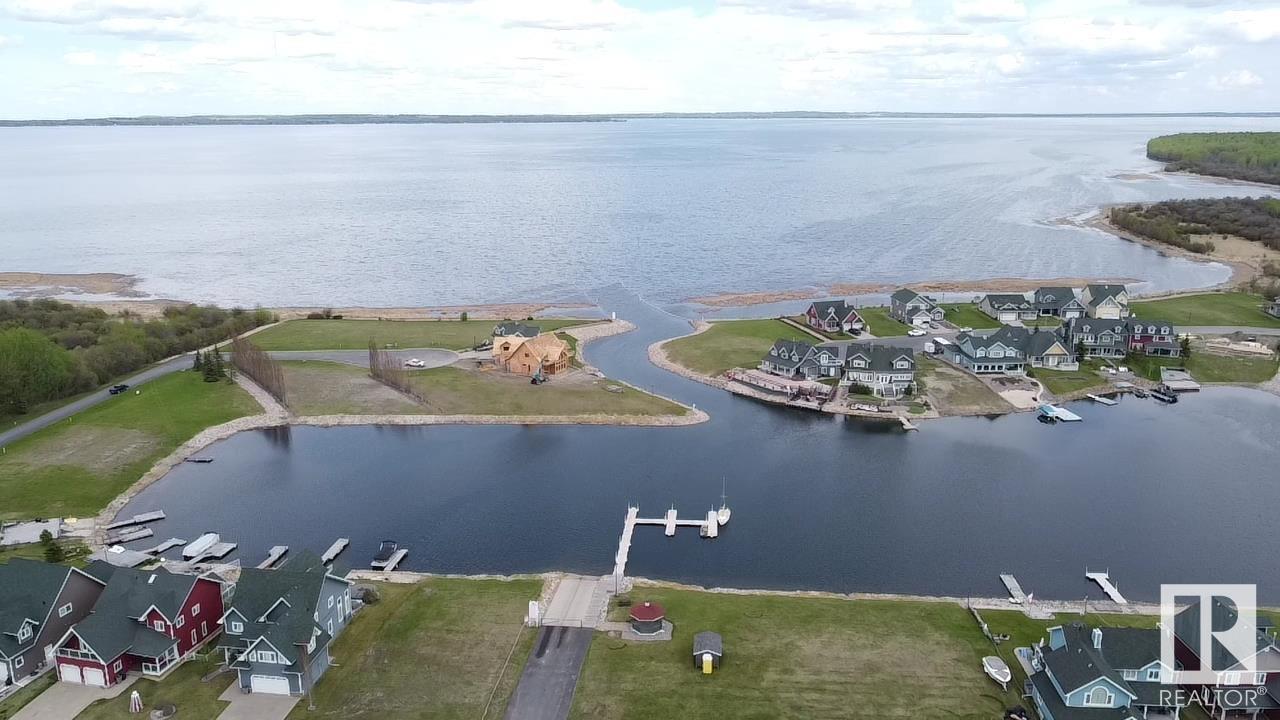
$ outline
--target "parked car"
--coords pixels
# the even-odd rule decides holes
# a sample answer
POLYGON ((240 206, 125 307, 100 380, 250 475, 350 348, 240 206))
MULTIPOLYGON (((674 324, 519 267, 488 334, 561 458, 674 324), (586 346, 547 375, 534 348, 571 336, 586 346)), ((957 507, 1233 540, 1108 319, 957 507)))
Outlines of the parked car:
POLYGON ((113 386, 109 390, 109 394, 113 395, 117 395, 125 392, 131 387, 126 384, 118 384, 113 386))
POLYGON ((970 333, 974 332, 972 327, 965 326, 959 328, 959 332, 966 333, 970 333))
POLYGON ((918 328, 913 328, 908 331, 907 335, 913 337, 919 337, 924 336, 928 333, 924 329, 918 328))
POLYGON ((405 361, 405 367, 414 368, 425 368, 426 364, 423 360, 417 358, 413 358, 405 361))

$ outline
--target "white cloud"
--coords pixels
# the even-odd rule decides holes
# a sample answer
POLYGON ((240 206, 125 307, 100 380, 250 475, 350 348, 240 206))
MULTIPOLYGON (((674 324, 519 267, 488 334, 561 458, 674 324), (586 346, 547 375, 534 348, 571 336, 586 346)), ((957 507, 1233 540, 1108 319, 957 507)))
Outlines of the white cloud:
POLYGON ((64 61, 70 65, 83 66, 92 66, 98 64, 98 57, 96 53, 92 51, 82 50, 74 50, 66 53, 63 57, 64 61))
POLYGON ((1026 9, 1021 0, 956 0, 954 10, 956 17, 961 20, 982 22, 1019 20, 1027 16, 1026 9))
POLYGON ((1245 41, 1256 43, 1280 40, 1280 7, 1255 10, 1234 10, 1221 13, 1214 19, 1214 23, 1236 37, 1245 41))
POLYGON ((1214 79, 1214 85, 1221 88, 1254 88, 1264 85, 1263 79, 1253 72, 1246 69, 1240 69, 1229 72, 1214 79))

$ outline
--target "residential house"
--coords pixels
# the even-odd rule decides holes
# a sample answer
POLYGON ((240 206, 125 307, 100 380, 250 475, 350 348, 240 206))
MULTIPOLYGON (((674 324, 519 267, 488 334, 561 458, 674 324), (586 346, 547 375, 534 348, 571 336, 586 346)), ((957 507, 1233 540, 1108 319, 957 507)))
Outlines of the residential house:
POLYGON ((526 339, 536 337, 541 334, 540 326, 528 325, 519 322, 509 321, 504 321, 494 327, 492 335, 496 338, 524 338, 526 339))
POLYGON ((16 558, 0 566, 0 688, 19 683, 53 665, 56 644, 73 625, 87 616, 103 590, 106 583, 78 569, 28 559, 16 558))
POLYGON ((1086 307, 1077 298, 1073 289, 1068 287, 1054 287, 1046 286, 1035 290, 1033 297, 1033 303, 1039 315, 1043 317, 1058 317, 1064 320, 1086 316, 1086 307))
POLYGON ((927 326, 932 323, 941 322, 944 317, 944 311, 931 299, 914 291, 904 288, 893 293, 890 297, 890 306, 889 313, 891 317, 905 324, 920 327, 927 326))
POLYGON ((852 334, 860 333, 865 327, 865 323, 855 308, 844 300, 825 300, 815 302, 810 305, 805 314, 807 324, 812 327, 825 332, 844 332, 852 334))
MULTIPOLYGON (((1256 632, 1253 655, 1249 658, 1237 657, 1221 643, 1215 640, 1207 654, 1200 644, 1202 602, 1198 600, 1183 609, 1174 618, 1174 644, 1179 670, 1214 670, 1218 680, 1212 685, 1182 686, 1185 690, 1201 699, 1212 718, 1280 718, 1280 650, 1274 637, 1261 627, 1256 632)), ((1215 631, 1234 627, 1239 613, 1235 607, 1219 598, 1211 600, 1210 625, 1215 631)), ((1259 626, 1264 618, 1259 617, 1259 626)))
POLYGON ((812 380, 821 378, 840 377, 843 371, 848 343, 823 343, 815 346, 802 341, 777 340, 760 362, 759 369, 770 374, 793 379, 807 379, 812 380))
POLYGON ((1264 306, 1266 312, 1276 318, 1280 318, 1280 297, 1264 306))
POLYGON ((1161 630, 1132 628, 1091 628, 1077 622, 1070 625, 1050 627, 1048 640, 1031 648, 1026 657, 1033 671, 1029 680, 1031 698, 1042 720, 1177 720, 1181 711, 1176 686, 1161 683, 1162 673, 1173 670, 1160 663, 1161 630))
POLYGON ((952 345, 944 346, 950 360, 977 374, 1023 375, 1028 367, 1067 370, 1078 370, 1078 362, 1073 347, 1059 331, 1045 329, 1004 326, 990 333, 961 333, 952 345))
MULTIPOLYGON (((525 331, 516 331, 517 334, 506 336, 495 336, 491 353, 496 364, 511 373, 528 376, 543 375, 551 375, 566 371, 570 366, 572 352, 567 342, 558 337, 553 333, 540 334, 527 338, 519 333, 525 331)), ((533 326, 523 326, 527 329, 533 326)))
POLYGON ((864 343, 850 343, 847 348, 844 366, 845 370, 844 381, 867 387, 875 396, 883 398, 900 398, 910 392, 913 385, 916 368, 914 353, 911 349, 864 343))
POLYGON ((308 691, 331 665, 330 645, 346 626, 351 616, 350 582, 330 573, 315 555, 307 553, 294 557, 275 570, 245 569, 240 576, 233 601, 220 620, 224 631, 218 646, 223 652, 227 666, 237 671, 238 687, 247 692, 286 695, 301 695, 308 691))
POLYGON ((1130 349, 1150 356, 1177 357, 1181 356, 1181 346, 1176 335, 1176 329, 1171 323, 1155 320, 1145 320, 1134 317, 1130 317, 1127 323, 1127 341, 1130 349))
POLYGON ((1086 309, 1086 314, 1090 317, 1100 319, 1122 319, 1129 316, 1129 297, 1126 286, 1119 284, 1090 284, 1085 287, 1081 299, 1086 309))
POLYGON ((1004 324, 1010 324, 1015 322, 1035 320, 1039 315, 1035 305, 1022 294, 988 294, 982 298, 978 307, 986 314, 1004 324))
POLYGON ((1092 318, 1079 318, 1069 321, 1066 327, 1067 338, 1072 348, 1082 343, 1087 356, 1119 358, 1126 356, 1130 352, 1138 352, 1148 355, 1166 357, 1180 357, 1181 351, 1175 327, 1168 322, 1133 318, 1125 320, 1108 320, 1092 318))
POLYGON ((223 585, 214 575, 175 574, 163 569, 148 571, 115 567, 98 560, 85 571, 107 584, 90 615, 66 632, 57 645, 56 655, 60 681, 103 687, 115 685, 132 672, 141 671, 144 675, 159 676, 188 657, 217 631, 223 611, 223 585))

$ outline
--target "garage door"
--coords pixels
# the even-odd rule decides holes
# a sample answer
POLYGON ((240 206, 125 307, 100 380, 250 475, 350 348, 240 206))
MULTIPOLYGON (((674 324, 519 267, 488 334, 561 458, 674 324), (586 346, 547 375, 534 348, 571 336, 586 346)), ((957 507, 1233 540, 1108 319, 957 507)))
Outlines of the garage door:
POLYGON ((59 677, 63 682, 74 683, 78 684, 82 682, 81 672, 79 667, 71 664, 59 664, 59 677))
POLYGON ((274 677, 270 676, 253 675, 251 678, 251 692, 258 693, 284 695, 290 694, 289 682, 287 678, 274 677))
POLYGON ((104 670, 86 667, 82 669, 83 675, 83 681, 85 685, 97 687, 106 687, 106 682, 104 670))
POLYGON ((1001 323, 1008 324, 1014 322, 1017 318, 1017 313, 1009 312, 1000 312, 998 318, 1001 323))

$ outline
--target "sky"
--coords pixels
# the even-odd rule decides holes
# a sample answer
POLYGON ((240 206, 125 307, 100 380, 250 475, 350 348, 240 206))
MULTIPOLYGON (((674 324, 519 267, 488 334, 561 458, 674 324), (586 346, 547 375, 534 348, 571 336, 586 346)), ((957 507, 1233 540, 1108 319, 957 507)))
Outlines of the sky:
POLYGON ((799 110, 947 112, 1119 112, 1280 111, 1280 1, 1254 0, 0 0, 0 116, 7 119, 196 114, 387 113, 474 114, 754 111, 799 110))

